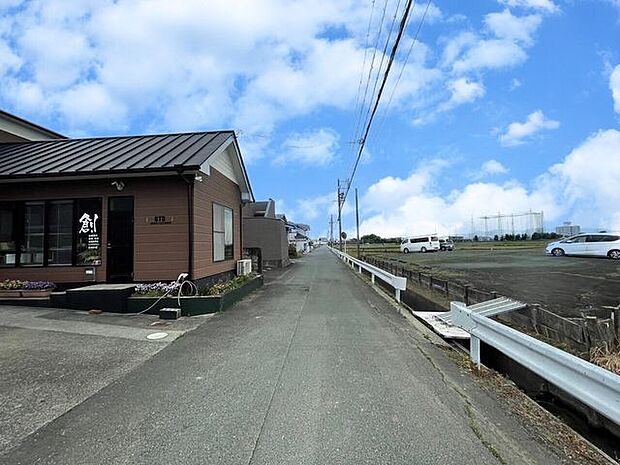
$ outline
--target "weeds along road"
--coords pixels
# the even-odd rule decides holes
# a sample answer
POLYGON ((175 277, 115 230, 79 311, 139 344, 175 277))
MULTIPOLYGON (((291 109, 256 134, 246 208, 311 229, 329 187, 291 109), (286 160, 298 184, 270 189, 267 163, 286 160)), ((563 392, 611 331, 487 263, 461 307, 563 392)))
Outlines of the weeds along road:
POLYGON ((394 307, 365 284, 324 248, 268 279, 266 286, 239 304, 183 336, 137 368, 32 435, 0 459, 5 464, 143 464, 162 463, 197 464, 433 464, 560 463, 559 457, 536 439, 448 357, 445 349, 432 342, 395 311, 394 307))

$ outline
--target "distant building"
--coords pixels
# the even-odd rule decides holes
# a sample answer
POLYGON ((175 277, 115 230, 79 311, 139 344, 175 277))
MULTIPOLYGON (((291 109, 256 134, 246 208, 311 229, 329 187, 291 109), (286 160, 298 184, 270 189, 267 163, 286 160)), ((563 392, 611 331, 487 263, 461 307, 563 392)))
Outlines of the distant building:
POLYGON ((282 215, 276 215, 275 200, 270 200, 250 203, 243 206, 243 242, 244 248, 250 255, 260 257, 260 269, 264 266, 271 266, 280 268, 288 266, 290 262, 288 255, 288 240, 286 224, 286 218, 282 215))
POLYGON ((555 231, 556 233, 562 236, 572 236, 580 233, 581 231, 580 226, 578 225, 574 225, 570 222, 564 222, 563 225, 555 227, 555 231))
POLYGON ((296 249, 297 253, 306 253, 310 251, 310 244, 311 240, 308 235, 308 233, 310 230, 310 226, 306 224, 296 223, 287 220, 287 226, 288 240, 289 244, 294 244, 296 249))

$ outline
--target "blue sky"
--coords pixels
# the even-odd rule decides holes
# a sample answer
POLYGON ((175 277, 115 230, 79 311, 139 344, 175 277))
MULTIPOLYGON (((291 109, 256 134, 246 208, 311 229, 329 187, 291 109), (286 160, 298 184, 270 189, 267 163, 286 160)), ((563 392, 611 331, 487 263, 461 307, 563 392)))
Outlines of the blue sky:
MULTIPOLYGON (((235 2, 195 0, 39 1, 0 0, 0 108, 71 136, 191 131, 236 128, 257 199, 276 198, 278 209, 296 221, 310 223, 314 235, 325 234, 329 213, 335 213, 336 179, 348 177, 355 157, 355 127, 360 105, 358 94, 360 76, 367 78, 373 50, 375 58, 371 90, 392 18, 401 14, 405 1, 373 0, 242 0, 235 2), (380 20, 384 5, 387 13, 382 27, 380 20)), ((426 4, 418 1, 367 143, 367 149, 352 186, 359 188, 362 232, 393 236, 434 231, 469 233, 472 219, 487 214, 544 210, 547 229, 567 219, 591 228, 620 229, 620 2, 616 0, 492 0, 471 2, 433 1, 408 61, 404 60, 426 4), (394 93, 388 112, 385 104, 394 93)), ((344 228, 351 232, 354 220, 350 203, 345 207, 344 228)))

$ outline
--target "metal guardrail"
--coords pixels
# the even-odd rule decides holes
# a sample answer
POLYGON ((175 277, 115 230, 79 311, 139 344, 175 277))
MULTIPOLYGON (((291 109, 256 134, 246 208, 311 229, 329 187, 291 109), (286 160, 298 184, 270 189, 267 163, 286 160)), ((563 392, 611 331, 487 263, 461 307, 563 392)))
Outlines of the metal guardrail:
POLYGON ((451 302, 452 319, 454 324, 470 333, 470 355, 473 362, 480 366, 480 340, 490 345, 552 384, 563 390, 617 424, 620 424, 620 376, 502 324, 483 315, 475 313, 462 302, 451 302))
MULTIPOLYGON (((527 304, 507 297, 502 296, 497 298, 485 301, 480 303, 467 306, 467 309, 471 312, 479 315, 488 317, 503 313, 522 309, 527 307, 527 304)), ((453 325, 453 312, 445 312, 445 314, 437 317, 449 325, 453 325)))
POLYGON ((375 277, 377 277, 391 286, 395 289, 395 299, 400 303, 400 294, 401 290, 406 290, 407 278, 396 276, 382 269, 361 260, 355 258, 349 255, 331 247, 328 247, 332 252, 346 263, 353 268, 357 267, 360 274, 364 269, 371 274, 371 282, 375 284, 375 277))

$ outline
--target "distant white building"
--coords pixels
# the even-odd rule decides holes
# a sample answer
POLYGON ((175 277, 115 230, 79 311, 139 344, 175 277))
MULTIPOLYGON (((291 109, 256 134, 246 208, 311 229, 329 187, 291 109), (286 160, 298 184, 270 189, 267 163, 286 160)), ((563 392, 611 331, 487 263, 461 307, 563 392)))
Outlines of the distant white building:
POLYGON ((311 240, 308 235, 308 233, 310 230, 310 226, 306 224, 296 223, 289 221, 285 219, 288 238, 289 244, 294 244, 296 249, 297 253, 306 253, 310 251, 310 244, 311 240))
POLYGON ((564 222, 563 225, 555 227, 555 231, 556 233, 562 236, 572 236, 580 233, 581 229, 579 225, 574 225, 570 222, 564 222))

